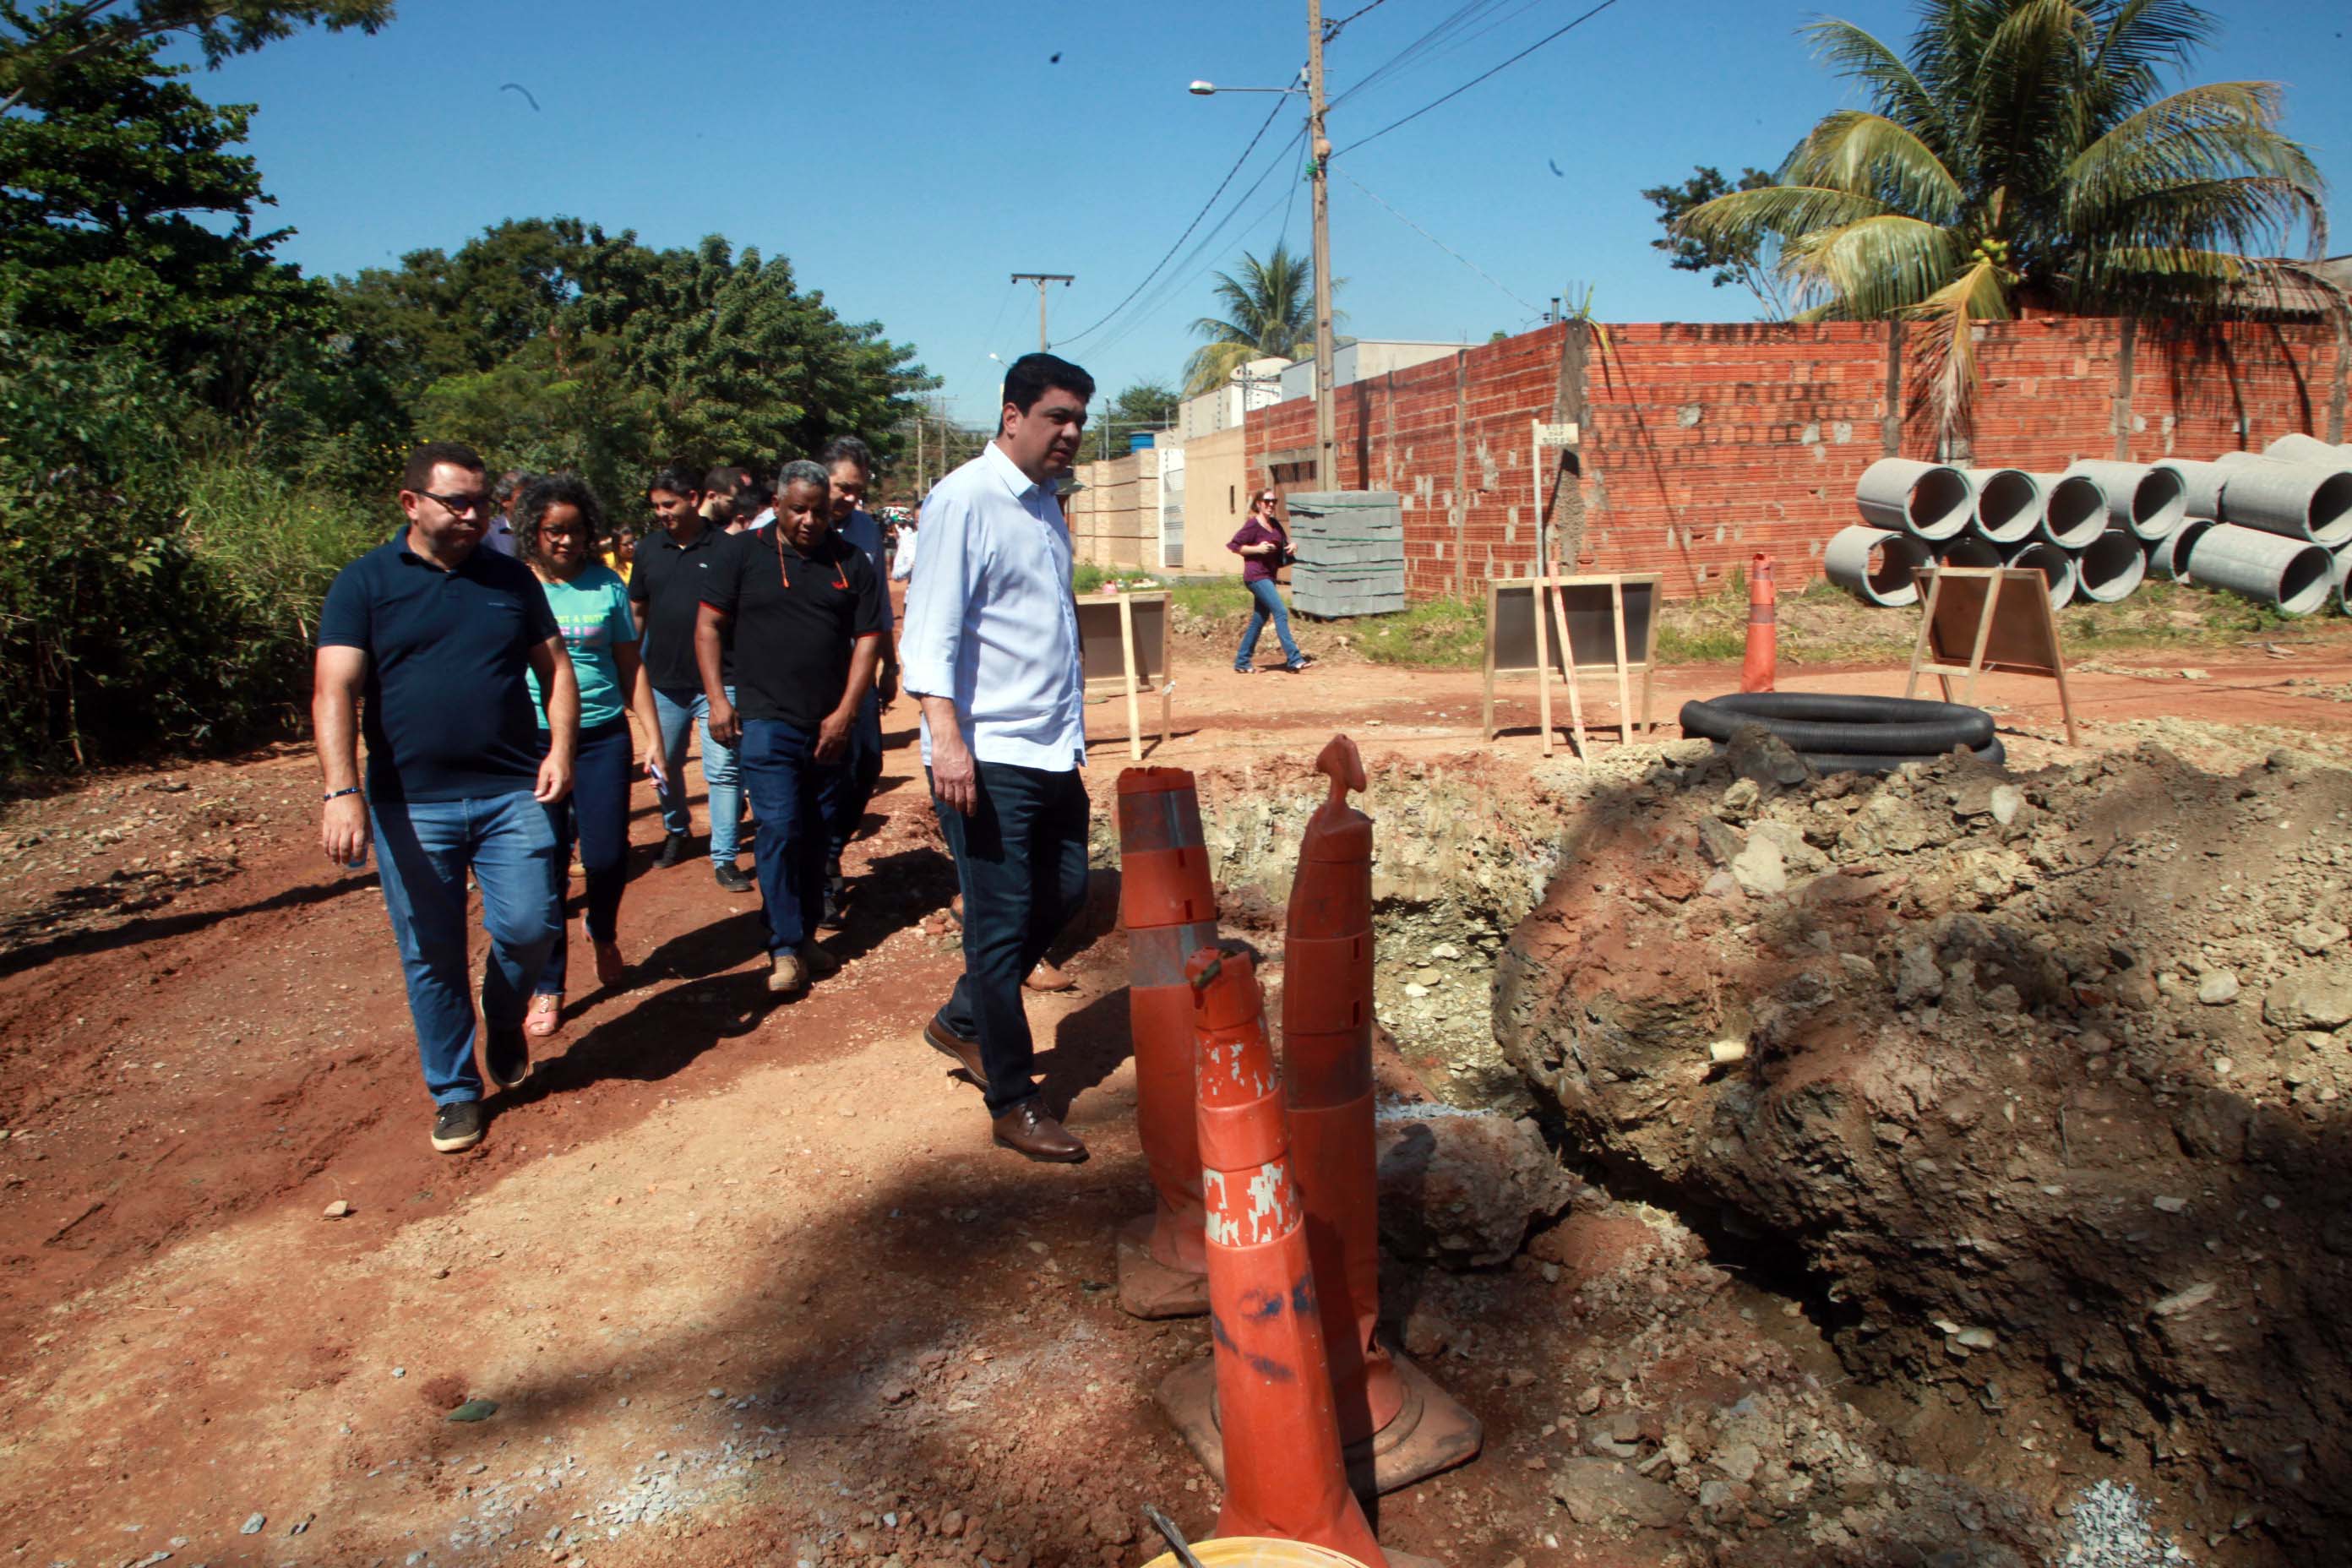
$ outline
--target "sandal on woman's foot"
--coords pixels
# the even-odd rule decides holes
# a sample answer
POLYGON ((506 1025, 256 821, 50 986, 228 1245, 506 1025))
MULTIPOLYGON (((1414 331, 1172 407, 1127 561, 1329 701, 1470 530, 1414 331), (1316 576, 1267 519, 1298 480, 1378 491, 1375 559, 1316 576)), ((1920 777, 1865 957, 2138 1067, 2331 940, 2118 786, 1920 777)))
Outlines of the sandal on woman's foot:
POLYGON ((562 999, 562 994, 537 994, 531 998, 523 1028, 526 1034, 538 1038, 552 1037, 561 1029, 562 999))

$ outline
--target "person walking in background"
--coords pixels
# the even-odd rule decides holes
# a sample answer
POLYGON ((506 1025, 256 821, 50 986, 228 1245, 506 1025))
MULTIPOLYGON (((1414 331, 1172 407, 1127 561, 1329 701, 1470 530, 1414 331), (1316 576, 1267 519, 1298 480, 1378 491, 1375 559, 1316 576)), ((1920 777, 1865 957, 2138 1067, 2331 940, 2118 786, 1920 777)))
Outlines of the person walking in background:
POLYGON ((518 470, 502 473, 494 488, 495 516, 491 518, 482 545, 509 558, 519 556, 519 543, 512 521, 512 511, 530 476, 518 470))
POLYGON ((1081 670, 1069 535, 1054 489, 1077 453, 1095 383, 1084 369, 1046 353, 1020 357, 1005 374, 998 436, 932 490, 921 514, 922 563, 909 592, 900 647, 906 689, 921 702, 923 753, 943 834, 955 861, 962 906, 963 974, 925 1030, 925 1038, 982 1089, 995 1142, 1035 1161, 1080 1162, 1088 1152, 1042 1103, 1034 1080, 1034 1047, 1021 985, 1058 931, 1082 906, 1087 890, 1088 800, 1078 772, 1085 760, 1081 670))
POLYGON ((1278 514, 1276 492, 1267 489, 1255 497, 1243 527, 1229 541, 1228 549, 1244 557, 1244 580, 1255 603, 1235 655, 1234 667, 1236 673, 1254 674, 1254 653, 1268 618, 1273 620, 1288 672, 1300 672, 1314 662, 1296 646, 1276 573, 1291 560, 1288 537, 1278 514))
MULTIPOLYGON (((655 864, 662 868, 676 865, 689 853, 691 819, 682 784, 688 730, 698 728, 709 817, 709 856, 719 885, 728 892, 748 892, 754 884, 738 865, 741 795, 734 750, 712 736, 708 722, 709 710, 695 654, 695 631, 704 588, 719 566, 727 535, 704 519, 698 478, 681 466, 663 469, 648 485, 647 500, 661 527, 640 542, 628 589, 642 638, 642 662, 660 728, 662 765, 667 786, 663 811, 665 839, 655 864)), ((731 692, 734 678, 731 651, 723 650, 723 687, 731 692)))
POLYGON ((713 735, 740 746, 742 771, 756 809, 755 857, 769 936, 771 993, 792 995, 836 965, 814 940, 822 903, 828 805, 840 787, 860 698, 871 687, 889 624, 887 596, 864 555, 833 531, 830 487, 824 468, 803 459, 787 465, 780 476, 777 520, 772 526, 736 537, 705 587, 696 641, 713 735), (732 629, 740 689, 726 686, 723 669, 725 640, 732 629))
MULTIPOLYGON (((879 644, 878 679, 863 693, 852 733, 845 779, 830 812, 822 929, 837 929, 843 922, 846 893, 841 858, 873 797, 883 768, 881 712, 897 696, 898 670, 895 639, 889 633, 886 587, 886 626, 879 644)), ((832 526, 836 533, 866 557, 878 584, 887 582, 882 525, 862 504, 872 482, 874 463, 871 448, 856 437, 840 437, 828 443, 818 459, 829 477, 832 526)))
MULTIPOLYGON (((626 969, 617 942, 617 915, 626 880, 633 757, 632 718, 644 735, 650 775, 667 784, 658 758, 660 733, 651 687, 640 679, 639 637, 625 585, 615 573, 591 559, 590 542, 604 531, 603 507, 584 480, 561 474, 534 479, 524 490, 514 513, 523 560, 538 577, 571 657, 578 690, 579 729, 571 795, 545 807, 558 843, 551 876, 559 929, 533 994, 524 1027, 532 1037, 550 1037, 559 1030, 568 976, 568 922, 562 912, 575 842, 584 875, 584 925, 592 945, 596 980, 607 990, 621 986, 626 969)), ((534 700, 542 696, 535 676, 530 679, 534 700)))
POLYGON ((626 584, 632 574, 636 541, 635 534, 625 527, 614 528, 606 537, 599 554, 603 563, 626 584))
POLYGON ((894 531, 890 574, 893 581, 909 580, 915 564, 919 544, 919 523, 916 518, 906 517, 898 521, 894 531))
POLYGON ((492 512, 480 457, 462 444, 431 442, 408 455, 398 496, 408 527, 341 570, 328 593, 319 623, 312 715, 324 782, 321 846, 331 862, 356 866, 374 844, 381 888, 402 961, 425 1084, 436 1106, 430 1144, 445 1153, 478 1144, 484 1129, 467 941, 467 875, 479 886, 489 949, 481 987, 483 1068, 499 1089, 517 1088, 530 1071, 524 1009, 562 921, 551 889, 562 870, 546 807, 562 801, 570 788, 581 703, 571 660, 541 584, 521 563, 480 548, 492 512), (365 732, 368 783, 360 783, 356 739, 365 732), (530 682, 545 693, 545 735, 530 682))

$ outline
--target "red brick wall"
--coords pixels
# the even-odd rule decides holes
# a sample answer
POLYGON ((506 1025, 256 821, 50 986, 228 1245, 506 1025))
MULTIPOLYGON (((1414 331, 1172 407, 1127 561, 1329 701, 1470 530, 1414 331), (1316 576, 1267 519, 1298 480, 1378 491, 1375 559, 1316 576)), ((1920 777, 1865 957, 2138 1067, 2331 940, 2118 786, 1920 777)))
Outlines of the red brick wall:
MULTIPOLYGON (((1879 323, 1624 324, 1591 332, 1580 458, 1586 521, 1582 570, 1662 573, 1670 597, 1708 592, 1759 549, 1776 556, 1778 583, 1793 590, 1813 578, 1825 541, 1853 520, 1853 482, 1884 451, 1888 328, 1879 323)), ((1450 510, 1454 489, 1456 360, 1449 358, 1339 389, 1336 410, 1340 486, 1404 493, 1408 591, 1420 599, 1532 571, 1536 546, 1528 426, 1552 418, 1566 328, 1555 326, 1464 351, 1463 488, 1467 497, 1458 547, 1450 510)), ((2137 460, 2258 447, 2289 430, 2326 436, 2332 387, 2347 373, 2327 327, 2240 323, 2197 331, 2142 324, 2134 334, 2128 449, 2137 460)), ((2124 333, 2119 321, 2062 318, 1994 323, 1981 330, 1971 447, 1984 464, 2055 470, 2078 457, 2113 457, 2124 333)), ((1244 430, 1251 474, 1266 475, 1266 456, 1313 447, 1313 403, 1303 398, 1250 414, 1244 430)), ((1920 401, 1924 374, 1913 354, 1904 363, 1902 452, 1931 457, 1936 436, 1920 401)))

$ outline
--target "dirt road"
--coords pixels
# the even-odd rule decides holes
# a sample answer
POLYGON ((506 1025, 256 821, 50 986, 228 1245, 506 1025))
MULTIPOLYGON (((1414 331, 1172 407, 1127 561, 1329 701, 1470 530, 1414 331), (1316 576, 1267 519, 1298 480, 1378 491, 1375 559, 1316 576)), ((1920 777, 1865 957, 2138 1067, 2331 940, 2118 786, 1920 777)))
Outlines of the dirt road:
MULTIPOLYGON (((653 801, 637 801, 638 868, 622 913, 628 987, 582 994, 523 1090, 494 1099, 488 1140, 467 1156, 435 1156, 394 956, 373 876, 328 866, 317 853, 315 767, 303 749, 108 779, 10 806, 0 821, 0 1545, 26 1563, 480 1563, 535 1546, 558 1562, 1138 1563, 1145 1501, 1205 1534, 1216 1494, 1150 1405, 1159 1374, 1207 1347, 1200 1326, 1135 1323, 1114 1306, 1111 1226, 1141 1207, 1118 936, 1102 931, 1072 956, 1076 992, 1033 1001, 1047 1092, 1096 1152, 1082 1167, 1034 1167, 990 1147, 979 1103, 914 1037, 960 966, 953 939, 920 929, 952 890, 900 706, 872 831, 849 855, 861 888, 835 978, 789 1006, 765 997, 755 897, 723 894, 703 862, 652 870, 653 801), (446 1418, 469 1397, 498 1405, 478 1424, 446 1418)), ((1457 1328, 1443 1375, 1488 1424, 1486 1458, 1384 1503, 1383 1538, 1454 1563, 1660 1563, 1662 1546, 1579 1538, 1519 1451, 1562 1416, 1564 1367, 1596 1349, 1555 1302, 1594 1265, 1522 1258, 1507 1271, 1412 1279, 1417 1307, 1457 1328)), ((1497 775, 1524 779, 1538 761, 1530 689, 1507 692, 1504 738, 1481 743, 1476 672, 1418 674, 1335 661, 1304 675, 1233 676, 1219 647, 1180 650, 1176 741, 1153 759, 1239 777, 1348 728, 1377 763, 1489 758, 1497 775)), ((2201 679, 2145 661, 2074 680, 2086 745, 2130 744, 2158 725, 2177 742, 2261 748, 2273 732, 2352 751, 2352 662, 2335 646, 2209 658, 2201 679)), ((1782 1312, 1727 1314, 1717 1365, 1837 1372, 1782 1312)), ((2057 753, 2055 698, 2045 682, 1987 682, 2021 760, 2057 753)), ((1099 805, 1126 756, 1122 715, 1097 707, 1091 784, 1099 805)), ((1655 712, 1728 686, 1722 669, 1661 678, 1655 712)), ((1897 690, 1900 675, 1809 670, 1805 687, 1897 690)))

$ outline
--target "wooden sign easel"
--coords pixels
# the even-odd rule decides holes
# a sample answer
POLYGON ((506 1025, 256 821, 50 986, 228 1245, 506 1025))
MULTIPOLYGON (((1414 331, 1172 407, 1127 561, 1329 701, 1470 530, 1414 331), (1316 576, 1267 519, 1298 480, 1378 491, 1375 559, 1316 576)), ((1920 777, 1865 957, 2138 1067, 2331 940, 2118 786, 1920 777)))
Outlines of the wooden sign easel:
POLYGON ((1615 678, 1621 744, 1634 738, 1631 679, 1639 675, 1642 688, 1641 723, 1645 733, 1654 731, 1651 703, 1660 574, 1612 574, 1543 577, 1489 582, 1481 729, 1484 739, 1493 739, 1495 677, 1535 672, 1538 679, 1538 718, 1544 755, 1553 754, 1552 682, 1559 679, 1567 688, 1574 744, 1580 761, 1589 755, 1580 685, 1582 678, 1615 678))
POLYGON ((1165 746, 1171 737, 1172 681, 1168 669, 1169 594, 1163 591, 1082 595, 1076 600, 1085 700, 1124 699, 1130 760, 1140 761, 1144 755, 1139 696, 1156 685, 1160 700, 1160 744, 1165 746))
POLYGON ((1937 677, 1945 701, 1954 701, 1953 677, 1964 677, 1967 683, 1960 700, 1973 705, 1979 678, 1985 670, 2050 678, 2056 681, 2068 745, 2078 744, 2058 629, 2045 576, 2032 568, 1944 566, 1914 570, 1924 611, 1904 696, 1912 697, 1923 674, 1937 677))

